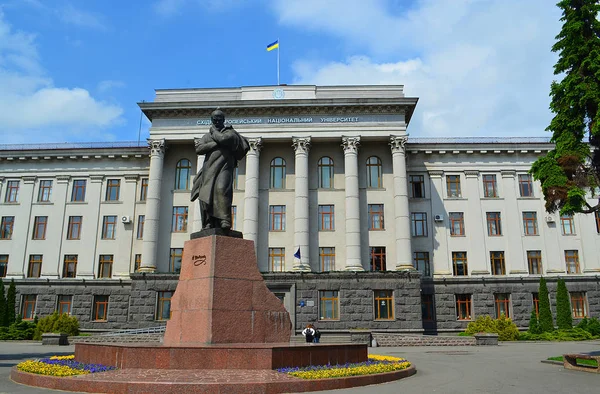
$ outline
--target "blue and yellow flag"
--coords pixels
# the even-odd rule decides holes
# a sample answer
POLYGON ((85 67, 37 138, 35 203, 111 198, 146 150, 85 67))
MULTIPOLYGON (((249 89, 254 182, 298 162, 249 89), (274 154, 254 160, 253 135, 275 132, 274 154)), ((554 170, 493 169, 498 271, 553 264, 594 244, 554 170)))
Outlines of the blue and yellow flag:
POLYGON ((267 51, 270 51, 278 48, 279 46, 279 42, 277 39, 276 41, 268 45, 267 46, 267 51))

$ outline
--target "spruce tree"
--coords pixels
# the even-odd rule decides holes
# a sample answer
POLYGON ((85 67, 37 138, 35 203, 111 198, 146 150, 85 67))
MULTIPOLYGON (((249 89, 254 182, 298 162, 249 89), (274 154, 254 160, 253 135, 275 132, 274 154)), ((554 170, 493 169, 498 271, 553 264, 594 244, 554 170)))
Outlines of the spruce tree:
POLYGON ((548 290, 545 278, 541 276, 539 287, 539 329, 540 333, 546 332, 550 332, 554 331, 554 326, 552 314, 550 307, 549 297, 548 290))
POLYGON ((0 281, 0 327, 6 327, 7 325, 7 315, 6 311, 7 309, 5 293, 4 284, 1 278, 0 281))
POLYGON ((529 324, 528 332, 532 334, 539 334, 540 330, 536 312, 534 307, 531 313, 529 324))
POLYGON ((6 299, 6 315, 7 325, 10 325, 16 321, 16 311, 15 313, 16 305, 16 288, 15 284, 14 279, 11 279, 6 299))
POLYGON ((559 277, 557 285, 556 301, 557 315, 556 324, 557 322, 558 329, 571 329, 573 323, 572 318, 572 314, 568 291, 564 279, 560 278, 559 277))

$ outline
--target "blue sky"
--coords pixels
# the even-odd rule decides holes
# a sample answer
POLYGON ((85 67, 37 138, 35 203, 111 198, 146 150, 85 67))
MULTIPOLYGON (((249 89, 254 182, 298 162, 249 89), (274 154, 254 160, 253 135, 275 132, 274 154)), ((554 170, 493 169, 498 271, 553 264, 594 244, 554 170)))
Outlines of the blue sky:
MULTIPOLYGON (((276 53, 265 50, 267 44, 280 38, 282 84, 404 84, 407 95, 421 99, 408 131, 413 136, 542 135, 551 118, 548 95, 556 55, 549 51, 559 30, 560 11, 548 0, 150 0, 144 1, 0 0, 0 132, 4 143, 72 142, 77 141, 137 140, 140 111, 136 102, 153 100, 155 88, 226 87, 276 84, 276 53)), ((149 123, 144 119, 141 138, 147 137, 149 123)))

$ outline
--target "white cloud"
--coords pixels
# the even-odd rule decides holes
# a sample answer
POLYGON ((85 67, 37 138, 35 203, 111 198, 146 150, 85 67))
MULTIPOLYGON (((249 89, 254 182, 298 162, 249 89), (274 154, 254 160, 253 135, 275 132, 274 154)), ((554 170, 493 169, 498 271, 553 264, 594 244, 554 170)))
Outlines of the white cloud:
POLYGON ((125 86, 125 83, 121 81, 115 80, 104 80, 98 83, 98 91, 102 93, 105 93, 113 89, 121 88, 125 86))
POLYGON ((544 0, 419 0, 411 9, 393 14, 386 1, 332 0, 325 2, 317 0, 274 0, 273 6, 282 24, 333 35, 343 40, 352 56, 342 61, 323 59, 319 61, 299 59, 294 63, 295 83, 324 84, 404 84, 406 95, 420 97, 416 112, 409 127, 411 135, 437 135, 454 136, 477 135, 550 135, 544 131, 551 118, 548 95, 556 56, 550 49, 560 28, 560 10, 544 0))

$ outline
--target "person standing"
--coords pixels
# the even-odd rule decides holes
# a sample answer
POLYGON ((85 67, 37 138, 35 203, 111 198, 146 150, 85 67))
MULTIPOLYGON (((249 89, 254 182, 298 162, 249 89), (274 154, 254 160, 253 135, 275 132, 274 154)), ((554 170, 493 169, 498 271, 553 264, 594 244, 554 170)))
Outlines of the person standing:
POLYGON ((315 343, 319 343, 320 341, 321 333, 314 325, 313 327, 314 333, 314 337, 313 342, 315 343))
POLYGON ((314 327, 312 324, 308 324, 304 330, 302 331, 302 335, 305 337, 306 343, 313 343, 314 337, 315 332, 314 327))

